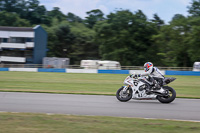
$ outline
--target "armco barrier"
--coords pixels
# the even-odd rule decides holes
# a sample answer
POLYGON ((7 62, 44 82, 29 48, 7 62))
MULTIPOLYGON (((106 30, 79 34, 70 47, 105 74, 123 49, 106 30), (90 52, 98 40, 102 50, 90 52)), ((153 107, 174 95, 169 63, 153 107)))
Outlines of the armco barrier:
POLYGON ((38 68, 38 72, 64 72, 65 74, 66 70, 67 69, 60 69, 48 68, 49 69, 42 68, 38 68))
POLYGON ((102 73, 113 74, 129 74, 129 70, 98 70, 98 73, 102 73))
POLYGON ((0 71, 9 71, 9 69, 7 68, 0 68, 0 71))
MULTIPOLYGON (((115 74, 130 74, 134 72, 139 73, 145 72, 142 70, 105 70, 89 69, 63 69, 47 68, 0 68, 0 71, 18 71, 35 72, 55 72, 72 73, 98 73, 115 74)), ((195 76, 200 76, 200 71, 177 71, 165 70, 167 71, 163 71, 161 72, 165 75, 178 75, 195 76)))
POLYGON ((167 75, 180 75, 193 76, 200 76, 200 71, 172 71, 166 70, 165 73, 167 75))

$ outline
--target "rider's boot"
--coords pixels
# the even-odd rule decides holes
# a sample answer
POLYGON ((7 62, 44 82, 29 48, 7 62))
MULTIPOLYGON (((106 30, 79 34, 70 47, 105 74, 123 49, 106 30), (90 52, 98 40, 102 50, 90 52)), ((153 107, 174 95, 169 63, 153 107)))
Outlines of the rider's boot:
POLYGON ((151 90, 150 89, 146 89, 146 93, 147 95, 151 94, 151 90))

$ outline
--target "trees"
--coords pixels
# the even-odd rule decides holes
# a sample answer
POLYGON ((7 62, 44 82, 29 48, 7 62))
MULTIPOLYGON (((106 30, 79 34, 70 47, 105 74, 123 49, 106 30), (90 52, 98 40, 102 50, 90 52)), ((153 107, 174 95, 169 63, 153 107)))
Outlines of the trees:
POLYGON ((52 11, 48 11, 48 13, 47 13, 49 17, 54 18, 56 18, 60 21, 62 21, 66 19, 68 17, 61 12, 59 7, 54 7, 52 11))
POLYGON ((1 0, 0 3, 0 11, 4 11, 18 14, 22 19, 27 19, 32 24, 45 24, 49 25, 50 24, 50 20, 48 16, 45 14, 47 14, 47 10, 46 10, 45 6, 41 5, 38 4, 41 3, 37 0, 1 0))
POLYGON ((128 10, 120 10, 115 13, 112 13, 108 15, 106 20, 102 22, 97 23, 96 27, 95 25, 96 36, 95 38, 97 43, 99 43, 100 47, 100 54, 102 57, 102 59, 111 60, 115 60, 120 61, 122 65, 140 65, 144 63, 145 61, 149 61, 154 53, 150 47, 153 47, 153 44, 151 40, 151 36, 155 33, 154 26, 154 25, 149 22, 148 23, 146 16, 142 13, 141 9, 134 14, 128 10))
POLYGON ((183 66, 187 67, 188 66, 192 66, 194 62, 199 60, 200 58, 199 50, 198 48, 200 47, 199 42, 199 35, 200 24, 199 26, 200 18, 198 17, 186 17, 180 14, 176 14, 172 19, 172 20, 169 25, 162 26, 162 27, 158 34, 153 37, 153 38, 157 45, 160 45, 160 50, 159 56, 163 57, 162 63, 166 66, 183 66))
POLYGON ((131 64, 126 61, 131 58, 128 56, 130 52, 128 48, 127 47, 129 44, 131 38, 128 30, 129 24, 128 24, 131 18, 132 14, 131 12, 127 11, 118 11, 116 14, 112 13, 108 15, 106 20, 101 22, 97 23, 96 28, 95 26, 96 35, 95 39, 98 44, 99 42, 100 48, 100 54, 103 60, 115 60, 119 61, 123 64, 131 64))
POLYGON ((187 24, 184 22, 187 22, 187 18, 186 18, 183 16, 178 14, 176 15, 175 15, 170 23, 170 25, 163 26, 158 34, 154 36, 155 42, 160 45, 160 51, 159 55, 163 57, 162 64, 163 64, 167 66, 187 66, 190 61, 189 60, 187 51, 188 49, 188 44, 186 40, 184 39, 187 37, 189 30, 187 24))
POLYGON ((188 11, 191 16, 195 17, 199 17, 200 15, 200 0, 192 0, 191 6, 188 6, 188 11))
POLYGON ((26 26, 24 27, 28 26, 26 27, 30 26, 30 25, 29 21, 25 20, 26 19, 21 19, 18 14, 14 13, 9 13, 5 11, 1 11, 0 14, 0 26, 13 26, 20 27, 20 26, 22 27, 26 26))
POLYGON ((192 66, 193 62, 200 60, 199 47, 200 49, 200 38, 199 40, 200 32, 200 0, 193 0, 188 7, 189 16, 184 16, 181 14, 176 14, 168 24, 165 24, 163 20, 156 14, 153 14, 153 19, 149 20, 141 10, 134 12, 122 9, 112 12, 105 17, 104 14, 101 10, 95 9, 87 12, 87 17, 83 19, 72 13, 63 14, 59 8, 55 7, 50 11, 46 10, 45 6, 39 4, 39 0, 0 0, 0 26, 32 26, 39 24, 43 26, 48 33, 48 56, 66 57, 70 58, 72 64, 79 64, 80 60, 85 59, 91 59, 114 60, 119 61, 123 65, 141 65, 148 60, 159 66, 192 66))
POLYGON ((49 25, 50 23, 50 18, 45 14, 47 14, 47 10, 46 10, 45 6, 41 5, 39 5, 39 1, 37 0, 28 0, 26 4, 27 4, 26 7, 26 15, 21 14, 24 18, 29 20, 31 24, 40 24, 40 23, 49 25))
POLYGON ((190 27, 190 33, 186 39, 187 39, 187 42, 189 46, 188 51, 188 53, 190 57, 191 62, 190 66, 192 66, 193 62, 198 61, 200 60, 200 53, 199 55, 200 51, 199 52, 200 44, 200 38, 199 40, 200 32, 200 26, 199 21, 200 23, 200 17, 189 17, 188 20, 188 24, 190 27))
POLYGON ((22 9, 20 7, 21 3, 24 3, 26 1, 22 0, 1 0, 0 3, 0 11, 15 12, 16 12, 16 13, 21 11, 22 9))
POLYGON ((200 22, 199 24, 200 20, 200 0, 192 0, 192 2, 190 6, 188 6, 188 11, 190 15, 188 18, 188 25, 190 25, 190 33, 187 39, 188 44, 190 45, 190 49, 188 51, 190 58, 192 63, 196 61, 199 61, 200 59, 200 53, 199 55, 200 51, 199 49, 200 47, 200 41, 199 37, 200 33, 200 22))
POLYGON ((87 16, 85 21, 86 25, 90 28, 94 28, 92 27, 99 21, 105 20, 104 19, 103 15, 104 17, 104 15, 102 11, 98 9, 94 10, 92 10, 88 12, 87 11, 87 15, 89 15, 88 18, 87 16))
POLYGON ((49 38, 48 45, 49 53, 48 51, 48 56, 55 57, 53 56, 60 57, 70 58, 70 62, 73 64, 80 64, 80 60, 85 59, 99 59, 98 49, 98 45, 97 44, 93 42, 94 36, 94 31, 88 28, 83 24, 78 22, 74 23, 64 21, 60 22, 55 21, 56 24, 52 23, 53 27, 45 27, 48 33, 49 38))
POLYGON ((75 38, 75 37, 72 32, 71 34, 70 26, 66 23, 61 23, 63 24, 59 24, 59 25, 47 30, 50 34, 49 35, 51 43, 50 41, 49 46, 49 48, 48 46, 49 50, 50 56, 62 57, 64 58, 69 57, 70 53, 72 52, 72 48, 73 42, 75 38))
POLYGON ((72 32, 76 37, 74 41, 73 48, 73 52, 71 54, 73 57, 75 65, 76 64, 80 64, 80 60, 87 59, 99 59, 98 44, 94 42, 94 36, 95 32, 91 29, 85 26, 84 24, 80 23, 75 23, 71 25, 71 30, 72 32))
POLYGON ((163 20, 161 19, 160 18, 156 13, 155 15, 154 13, 153 18, 151 21, 156 24, 157 28, 160 29, 160 27, 161 27, 165 24, 163 20))
POLYGON ((72 22, 77 22, 82 23, 84 21, 82 19, 74 14, 69 12, 67 15, 67 21, 72 22))
POLYGON ((200 60, 199 47, 200 47, 199 42, 199 35, 200 24, 199 26, 200 18, 200 0, 193 0, 190 7, 189 5, 188 7, 188 11, 190 14, 190 16, 186 17, 181 14, 176 14, 172 19, 172 20, 169 25, 166 25, 162 26, 160 32, 156 35, 153 38, 157 45, 160 45, 160 51, 159 55, 163 58, 162 63, 167 66, 192 66, 194 62, 200 60))

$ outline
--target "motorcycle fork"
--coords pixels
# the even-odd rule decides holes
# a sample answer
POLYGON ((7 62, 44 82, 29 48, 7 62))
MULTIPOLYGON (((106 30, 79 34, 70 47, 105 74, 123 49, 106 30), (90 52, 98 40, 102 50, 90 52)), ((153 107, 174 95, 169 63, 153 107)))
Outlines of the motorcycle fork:
POLYGON ((126 93, 128 88, 129 88, 129 84, 128 86, 124 86, 123 90, 121 91, 124 93, 126 93))

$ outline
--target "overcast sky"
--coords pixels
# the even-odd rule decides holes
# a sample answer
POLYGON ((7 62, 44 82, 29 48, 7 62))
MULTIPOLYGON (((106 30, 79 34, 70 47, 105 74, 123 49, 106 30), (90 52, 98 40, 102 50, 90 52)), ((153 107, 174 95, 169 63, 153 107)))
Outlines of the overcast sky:
POLYGON ((138 10, 138 9, 142 10, 145 15, 146 15, 148 19, 152 19, 153 15, 153 14, 157 13, 160 18, 166 22, 166 23, 170 21, 175 14, 181 14, 185 16, 188 16, 187 9, 188 11, 187 6, 189 6, 192 0, 39 0, 41 5, 46 5, 44 6, 48 9, 46 10, 52 10, 54 6, 55 7, 59 7, 61 11, 65 14, 69 12, 73 13, 78 16, 82 18, 84 18, 87 16, 85 12, 90 11, 94 9, 99 9, 106 15, 110 13, 115 11, 115 9, 120 9, 118 8, 126 9, 131 10, 129 11, 134 12, 138 10))

